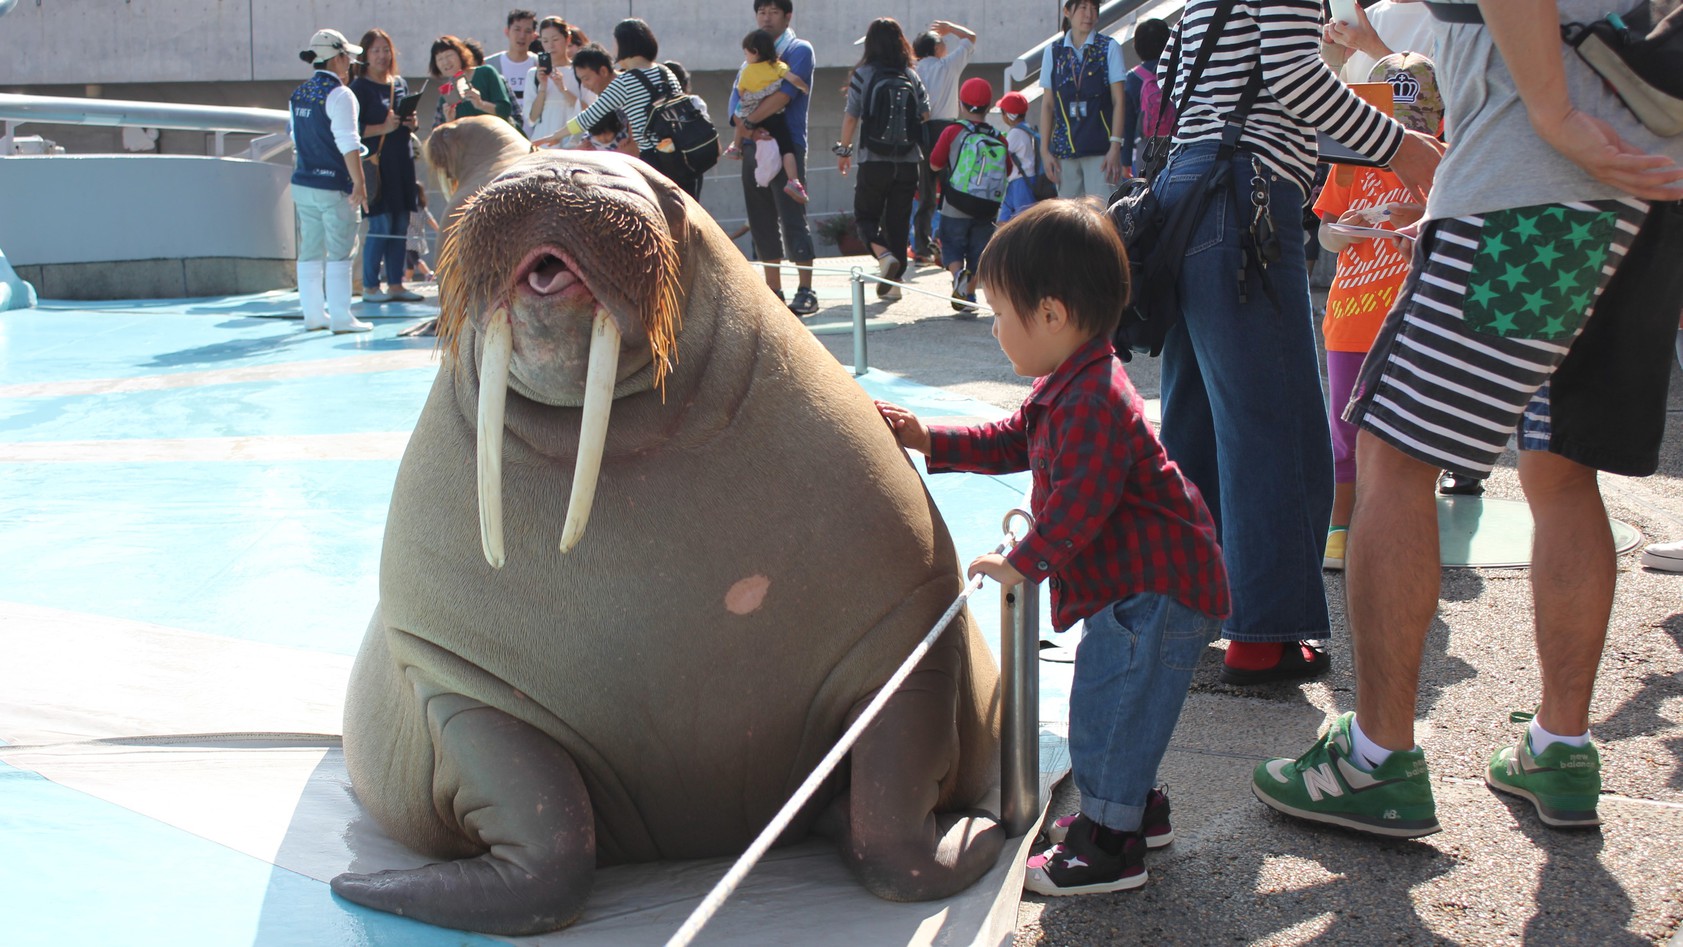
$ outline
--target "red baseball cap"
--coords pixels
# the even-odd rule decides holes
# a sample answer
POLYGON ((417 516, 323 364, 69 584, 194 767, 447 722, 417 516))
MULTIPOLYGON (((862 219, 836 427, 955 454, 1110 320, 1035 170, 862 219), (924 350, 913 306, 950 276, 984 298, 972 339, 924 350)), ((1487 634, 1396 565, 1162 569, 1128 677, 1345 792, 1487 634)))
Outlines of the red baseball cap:
POLYGON ((1025 115, 1028 108, 1028 101, 1022 93, 1017 91, 1010 91, 1000 98, 998 105, 1001 112, 1018 115, 1025 115))
POLYGON ((962 104, 972 109, 986 109, 992 106, 993 100, 993 92, 991 84, 986 80, 979 77, 975 77, 967 80, 961 85, 959 97, 962 104))

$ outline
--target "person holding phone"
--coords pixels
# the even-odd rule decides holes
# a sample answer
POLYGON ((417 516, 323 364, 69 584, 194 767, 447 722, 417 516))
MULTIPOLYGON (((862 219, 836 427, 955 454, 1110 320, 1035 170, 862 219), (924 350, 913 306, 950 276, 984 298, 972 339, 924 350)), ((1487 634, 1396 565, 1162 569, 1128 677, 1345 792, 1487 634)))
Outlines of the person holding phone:
POLYGON ((530 105, 528 112, 533 120, 531 135, 534 141, 547 138, 561 129, 587 106, 581 94, 583 90, 571 66, 573 28, 558 16, 544 17, 538 26, 538 41, 542 47, 525 83, 530 105))
POLYGON ((507 84, 496 67, 483 64, 480 58, 464 40, 447 33, 433 42, 430 54, 429 74, 440 82, 442 120, 446 122, 473 115, 492 114, 508 121, 519 129, 514 117, 514 100, 507 84))
POLYGON ((415 210, 416 174, 410 139, 417 124, 412 108, 406 117, 397 110, 409 91, 406 81, 397 71, 395 46, 388 32, 374 27, 362 36, 362 73, 349 87, 359 103, 360 133, 369 157, 365 161, 368 229, 363 250, 363 302, 368 303, 391 301, 418 302, 422 297, 404 287, 405 255, 409 216, 415 210), (386 277, 382 291, 381 266, 386 277))

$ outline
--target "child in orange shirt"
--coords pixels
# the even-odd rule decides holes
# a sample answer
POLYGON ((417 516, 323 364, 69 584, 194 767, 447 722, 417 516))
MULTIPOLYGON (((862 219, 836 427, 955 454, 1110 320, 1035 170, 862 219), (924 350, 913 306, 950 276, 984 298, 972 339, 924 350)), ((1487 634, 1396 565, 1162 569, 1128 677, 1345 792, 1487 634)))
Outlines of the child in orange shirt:
MULTIPOLYGON (((1398 239, 1343 235, 1330 228, 1333 222, 1393 230, 1417 221, 1425 208, 1411 200, 1407 188, 1388 169, 1334 167, 1313 209, 1323 220, 1318 235, 1322 247, 1338 254, 1336 275, 1328 296, 1323 331, 1327 351, 1328 407, 1335 467, 1335 497, 1324 562, 1327 569, 1342 569, 1348 524, 1354 503, 1356 428, 1341 418, 1364 359, 1409 270, 1408 248, 1398 239)), ((1431 60, 1417 53, 1397 53, 1380 60, 1372 70, 1370 81, 1392 84, 1395 118, 1409 129, 1436 136, 1442 124, 1443 106, 1431 60)))

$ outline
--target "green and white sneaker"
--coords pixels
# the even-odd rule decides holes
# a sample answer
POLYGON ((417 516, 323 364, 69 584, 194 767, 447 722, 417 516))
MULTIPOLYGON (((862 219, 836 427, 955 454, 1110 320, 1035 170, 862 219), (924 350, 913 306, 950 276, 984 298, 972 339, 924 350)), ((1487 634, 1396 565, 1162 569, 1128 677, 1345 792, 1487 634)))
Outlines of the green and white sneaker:
POLYGON ((1392 753, 1386 762, 1368 772, 1354 761, 1351 731, 1354 713, 1346 713, 1336 718, 1317 743, 1298 759, 1272 759, 1258 766, 1253 774, 1252 791, 1265 804, 1287 815, 1385 837, 1414 838, 1440 831, 1423 751, 1416 749, 1392 753))
MULTIPOLYGON (((1491 759, 1486 777, 1487 785, 1493 790, 1525 798, 1533 804, 1542 822, 1553 827, 1592 827, 1601 824, 1597 811, 1601 785, 1599 752, 1592 741, 1581 748, 1554 742, 1541 754, 1532 754, 1527 731, 1516 745, 1499 750, 1491 759)), ((1514 722, 1529 722, 1532 714, 1515 712, 1509 719, 1514 722)))

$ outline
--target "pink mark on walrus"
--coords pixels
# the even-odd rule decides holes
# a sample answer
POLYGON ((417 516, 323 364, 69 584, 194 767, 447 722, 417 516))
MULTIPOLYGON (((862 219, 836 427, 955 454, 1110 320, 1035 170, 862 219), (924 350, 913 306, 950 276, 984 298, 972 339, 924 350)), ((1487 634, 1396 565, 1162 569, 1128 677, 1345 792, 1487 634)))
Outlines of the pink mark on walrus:
POLYGON ((725 607, 734 614, 745 615, 753 612, 760 608, 772 582, 768 577, 761 575, 753 575, 735 582, 725 595, 725 607))

